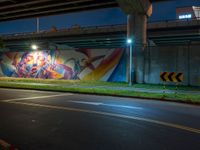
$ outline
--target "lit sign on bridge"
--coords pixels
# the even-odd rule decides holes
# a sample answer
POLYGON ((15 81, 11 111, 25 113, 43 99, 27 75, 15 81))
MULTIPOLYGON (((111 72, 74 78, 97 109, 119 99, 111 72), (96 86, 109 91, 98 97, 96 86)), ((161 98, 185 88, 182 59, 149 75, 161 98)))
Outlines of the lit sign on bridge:
POLYGON ((186 14, 182 15, 179 15, 179 19, 191 19, 192 18, 192 14, 186 14))

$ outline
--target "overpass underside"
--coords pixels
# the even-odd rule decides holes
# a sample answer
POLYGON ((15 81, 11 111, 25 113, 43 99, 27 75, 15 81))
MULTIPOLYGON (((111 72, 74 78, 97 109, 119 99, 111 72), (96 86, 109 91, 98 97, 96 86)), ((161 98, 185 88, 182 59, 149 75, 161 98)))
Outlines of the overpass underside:
POLYGON ((11 0, 1 0, 0 3, 0 22, 3 21, 13 20, 27 18, 41 17, 44 16, 54 15, 66 13, 85 11, 97 9, 110 8, 117 7, 121 7, 126 13, 130 13, 132 10, 136 11, 140 13, 144 13, 148 7, 149 6, 145 3, 148 2, 156 2, 161 0, 149 0, 151 1, 145 0, 63 0, 11 0))
POLYGON ((105 8, 114 7, 118 7, 118 3, 114 0, 64 0, 66 1, 60 0, 2 0, 4 1, 0 1, 0 21, 14 20, 16 19, 29 18, 45 16, 74 12, 78 12, 83 11, 95 9, 105 8))

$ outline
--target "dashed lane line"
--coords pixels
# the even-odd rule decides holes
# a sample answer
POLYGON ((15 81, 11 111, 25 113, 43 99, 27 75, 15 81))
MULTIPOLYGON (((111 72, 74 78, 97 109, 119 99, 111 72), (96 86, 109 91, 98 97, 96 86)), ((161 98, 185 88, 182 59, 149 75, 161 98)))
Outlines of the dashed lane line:
POLYGON ((116 107, 120 108, 133 109, 144 109, 142 107, 138 107, 125 105, 114 104, 110 104, 101 102, 90 102, 82 101, 78 101, 70 100, 72 101, 68 101, 66 102, 81 104, 91 105, 100 106, 116 107))
POLYGON ((8 102, 17 101, 30 100, 36 99, 47 98, 57 97, 61 96, 65 96, 74 95, 70 93, 66 93, 64 94, 51 95, 41 96, 33 97, 19 98, 11 99, 3 100, 0 101, 4 102, 8 102))

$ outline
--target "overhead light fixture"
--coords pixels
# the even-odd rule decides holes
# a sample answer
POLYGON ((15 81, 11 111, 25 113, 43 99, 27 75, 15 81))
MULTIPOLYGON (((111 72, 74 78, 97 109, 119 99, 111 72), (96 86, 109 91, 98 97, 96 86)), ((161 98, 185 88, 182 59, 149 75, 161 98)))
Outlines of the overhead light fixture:
POLYGON ((34 50, 37 50, 38 48, 38 46, 34 44, 32 46, 31 44, 31 48, 34 50))
POLYGON ((127 43, 130 44, 132 43, 132 39, 127 39, 127 43))

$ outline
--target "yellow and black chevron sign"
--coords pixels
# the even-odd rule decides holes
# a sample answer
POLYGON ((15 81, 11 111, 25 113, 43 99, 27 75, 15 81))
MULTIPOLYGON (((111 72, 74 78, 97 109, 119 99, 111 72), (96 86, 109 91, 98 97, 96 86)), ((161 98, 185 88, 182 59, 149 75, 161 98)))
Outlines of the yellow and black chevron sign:
POLYGON ((161 72, 160 75, 160 80, 166 82, 182 82, 183 80, 183 73, 168 72, 161 72))

